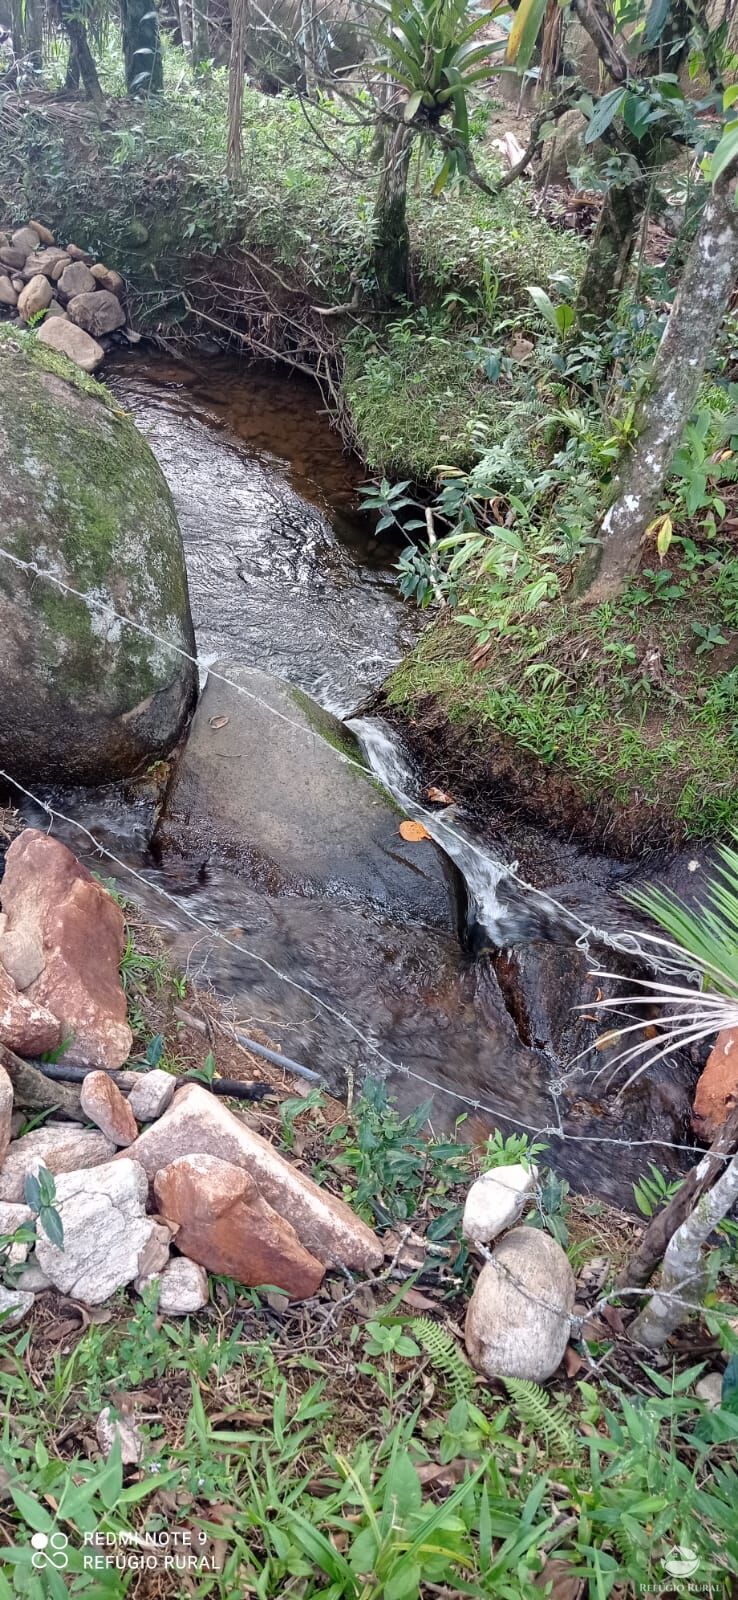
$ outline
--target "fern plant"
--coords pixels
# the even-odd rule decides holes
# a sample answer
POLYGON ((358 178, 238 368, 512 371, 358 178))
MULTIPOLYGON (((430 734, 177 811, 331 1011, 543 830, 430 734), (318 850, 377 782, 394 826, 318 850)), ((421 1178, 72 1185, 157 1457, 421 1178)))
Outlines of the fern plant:
POLYGON ((460 1352, 450 1334, 428 1316, 414 1318, 411 1324, 413 1335, 430 1357, 433 1367, 440 1373, 456 1401, 466 1399, 472 1394, 477 1381, 474 1372, 460 1352))
POLYGON ((504 1383, 510 1397, 514 1414, 519 1423, 543 1442, 550 1453, 569 1459, 577 1459, 581 1454, 582 1446, 568 1419, 564 1401, 560 1398, 553 1402, 547 1392, 532 1380, 505 1378, 504 1383))

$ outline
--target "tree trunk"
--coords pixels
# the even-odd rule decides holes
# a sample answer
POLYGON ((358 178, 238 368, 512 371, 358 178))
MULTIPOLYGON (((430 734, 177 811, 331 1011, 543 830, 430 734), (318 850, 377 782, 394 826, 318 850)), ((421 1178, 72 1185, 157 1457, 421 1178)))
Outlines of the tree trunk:
POLYGON ((23 0, 11 0, 10 11, 11 36, 14 60, 17 64, 22 60, 25 54, 25 30, 23 12, 23 0))
POLYGON ((192 55, 193 43, 193 24, 190 6, 190 0, 178 0, 177 14, 179 18, 182 47, 187 55, 192 55))
POLYGON ((231 0, 231 45, 229 63, 229 85, 227 171, 232 178, 240 175, 242 163, 243 145, 242 125, 243 117, 243 96, 245 61, 246 0, 231 0))
POLYGON ((201 66, 210 60, 212 55, 210 40, 208 8, 208 0, 192 0, 192 58, 194 66, 201 66))
POLYGON ((78 73, 88 98, 98 105, 102 104, 104 99, 95 64, 89 45, 85 26, 77 13, 68 13, 64 7, 62 13, 62 21, 70 43, 70 62, 73 54, 77 63, 78 73))
POLYGON ((43 67, 43 0, 26 0, 25 15, 25 46, 26 54, 34 71, 40 73, 43 67))
POLYGON ((66 92, 74 93, 79 89, 80 81, 80 69, 79 60, 74 42, 70 38, 69 47, 69 51, 66 70, 64 87, 66 92))
POLYGON ((305 89, 308 98, 315 98, 318 82, 318 53, 317 26, 314 0, 301 0, 300 12, 305 89))
POLYGON ((163 92, 163 68, 158 17, 155 0, 121 0, 121 16, 124 59, 128 93, 140 96, 163 92))
POLYGON ((612 187, 606 192, 597 225, 591 241, 576 303, 577 320, 582 328, 594 327, 612 314, 625 283, 645 203, 647 186, 643 179, 629 184, 612 187))
POLYGON ((636 412, 635 441, 619 468, 610 506, 600 526, 598 543, 584 561, 579 588, 585 602, 596 604, 619 597, 638 565, 642 537, 656 510, 673 456, 693 409, 706 364, 722 322, 738 272, 738 213, 734 200, 735 175, 723 177, 709 197, 687 260, 651 375, 636 412))
POLYGON ((409 237, 406 215, 407 187, 412 135, 408 127, 400 122, 385 129, 382 154, 382 163, 374 215, 375 230, 374 261, 379 303, 384 307, 390 307, 409 295, 409 237))
POLYGON ((734 1158, 711 1190, 702 1195, 695 1207, 671 1239, 665 1254, 660 1286, 628 1330, 630 1338, 651 1348, 659 1348, 692 1311, 699 1309, 704 1291, 705 1276, 702 1258, 702 1248, 715 1227, 726 1216, 738 1197, 738 1156, 734 1158))

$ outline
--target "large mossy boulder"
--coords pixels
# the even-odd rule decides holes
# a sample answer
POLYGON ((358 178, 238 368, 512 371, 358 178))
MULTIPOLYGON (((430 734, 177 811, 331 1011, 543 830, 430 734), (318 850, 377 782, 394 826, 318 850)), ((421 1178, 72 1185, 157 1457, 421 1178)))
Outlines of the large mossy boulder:
MULTIPOLYGON (((169 489, 147 442, 102 386, 77 371, 64 357, 43 347, 32 336, 6 329, 0 338, 0 548, 37 567, 192 655, 194 640, 181 535, 169 489)), ((68 593, 49 580, 21 570, 0 553, 0 763, 22 782, 100 783, 131 774, 172 748, 187 721, 196 695, 196 670, 191 662, 92 603, 68 593)))

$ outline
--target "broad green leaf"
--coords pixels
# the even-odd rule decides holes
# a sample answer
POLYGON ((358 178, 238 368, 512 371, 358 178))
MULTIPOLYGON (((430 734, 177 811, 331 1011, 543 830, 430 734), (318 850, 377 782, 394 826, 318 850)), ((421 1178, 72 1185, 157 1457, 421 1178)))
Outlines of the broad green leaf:
POLYGON ((575 321, 575 314, 572 306, 564 302, 555 307, 555 319, 557 327, 562 334, 568 333, 573 326, 575 321))
POLYGON ((670 8, 671 0, 651 0, 651 2, 646 19, 642 40, 642 47, 647 50, 657 43, 663 32, 670 8))
POLYGON ((53 1518, 47 1510, 34 1498, 23 1490, 14 1486, 11 1481, 9 1489, 17 1509, 28 1526, 35 1531, 50 1532, 54 1526, 53 1518))
POLYGON ((505 59, 511 65, 515 66, 521 72, 526 69, 530 61, 543 20, 546 7, 546 0, 521 0, 509 35, 505 59))
POLYGON ((709 162, 709 175, 713 186, 723 174, 738 158, 738 120, 727 125, 725 132, 712 155, 709 162))
POLYGON ((620 107, 626 95, 626 89, 618 87, 602 97, 596 104, 584 137, 584 145, 590 145, 600 138, 612 122, 620 107))
POLYGON ((550 298, 546 292, 538 286, 529 286, 527 290, 538 310, 555 330, 559 328, 556 318, 556 311, 550 298))

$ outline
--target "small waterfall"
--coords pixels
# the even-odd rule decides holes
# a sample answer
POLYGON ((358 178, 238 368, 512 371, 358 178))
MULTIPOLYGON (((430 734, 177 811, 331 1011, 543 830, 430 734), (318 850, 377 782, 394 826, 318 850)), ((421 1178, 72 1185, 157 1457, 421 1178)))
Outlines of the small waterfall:
POLYGON ((509 934, 509 911, 497 896, 498 885, 509 875, 505 863, 491 855, 474 836, 453 804, 432 811, 419 788, 418 779, 398 736, 381 720, 370 717, 359 717, 347 720, 347 725, 355 735, 373 772, 412 818, 422 822, 433 838, 458 867, 466 882, 475 919, 498 946, 506 943, 506 926, 509 934))

